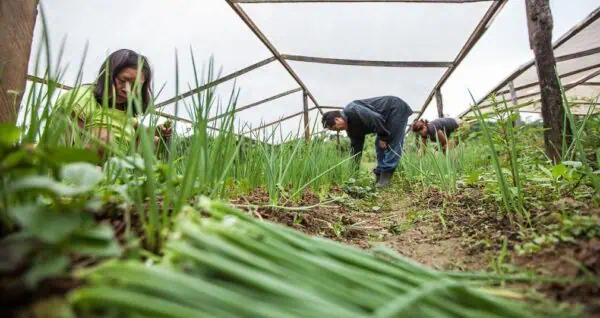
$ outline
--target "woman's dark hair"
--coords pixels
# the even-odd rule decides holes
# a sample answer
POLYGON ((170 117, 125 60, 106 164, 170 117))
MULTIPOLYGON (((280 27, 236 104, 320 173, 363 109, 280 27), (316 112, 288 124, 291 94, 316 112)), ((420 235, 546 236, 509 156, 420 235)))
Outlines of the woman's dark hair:
POLYGON ((335 119, 338 118, 343 117, 341 111, 331 111, 324 113, 322 119, 322 124, 324 128, 329 129, 333 127, 335 123, 335 119))
POLYGON ((413 132, 416 132, 422 129, 423 125, 426 126, 428 125, 428 121, 427 120, 419 119, 413 123, 411 128, 413 132), (422 125, 417 124, 419 123, 422 123, 422 125))
MULTIPOLYGON (((134 51, 127 49, 120 49, 110 54, 99 70, 99 75, 97 79, 94 91, 94 95, 98 103, 102 104, 106 88, 111 89, 115 83, 116 78, 123 69, 130 68, 141 69, 144 76, 144 82, 141 88, 142 106, 142 112, 146 111, 152 97, 151 87, 152 77, 152 70, 146 57, 134 51), (108 76, 108 88, 107 85, 107 74, 108 76), (139 62, 143 65, 138 65, 139 62)), ((113 94, 108 91, 108 105, 112 105, 113 94)), ((134 115, 138 113, 137 108, 132 106, 134 115)))

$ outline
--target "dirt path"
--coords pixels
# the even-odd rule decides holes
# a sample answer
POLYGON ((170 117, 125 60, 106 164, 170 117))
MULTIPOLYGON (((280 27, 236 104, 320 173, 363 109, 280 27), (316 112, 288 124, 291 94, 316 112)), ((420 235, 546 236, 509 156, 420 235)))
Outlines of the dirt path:
MULTIPOLYGON (((262 210, 258 212, 262 218, 292 227, 308 234, 332 239, 364 249, 370 248, 378 245, 383 245, 395 250, 400 254, 426 265, 439 270, 461 270, 478 271, 483 270, 488 266, 484 254, 470 254, 467 249, 463 247, 461 238, 449 235, 438 228, 439 220, 437 214, 432 210, 424 210, 414 205, 414 200, 409 196, 392 191, 379 193, 376 203, 386 207, 377 212, 371 210, 367 207, 349 207, 342 204, 338 204, 332 207, 319 207, 306 212, 290 212, 282 211, 262 210)), ((312 198, 305 198, 302 205, 307 205, 319 200, 312 198)))

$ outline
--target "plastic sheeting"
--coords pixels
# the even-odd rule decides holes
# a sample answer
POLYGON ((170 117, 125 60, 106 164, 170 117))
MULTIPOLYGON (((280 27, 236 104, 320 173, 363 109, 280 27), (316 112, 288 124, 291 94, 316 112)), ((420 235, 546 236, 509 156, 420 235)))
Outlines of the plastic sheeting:
MULTIPOLYGON (((600 109, 596 104, 600 95, 600 44, 600 7, 581 23, 590 23, 578 32, 571 30, 566 33, 573 35, 554 49, 557 60, 557 70, 568 99, 573 105, 572 112, 577 115, 584 115, 589 112, 598 113, 600 109)), ((524 113, 541 113, 540 98, 541 98, 536 66, 530 61, 532 65, 519 75, 519 70, 512 74, 514 89, 513 93, 509 84, 495 88, 493 92, 499 101, 507 100, 509 105, 531 103, 527 106, 520 109, 524 113)), ((480 105, 483 112, 490 112, 488 101, 483 101, 480 105)), ((470 112, 465 116, 471 116, 470 112)))

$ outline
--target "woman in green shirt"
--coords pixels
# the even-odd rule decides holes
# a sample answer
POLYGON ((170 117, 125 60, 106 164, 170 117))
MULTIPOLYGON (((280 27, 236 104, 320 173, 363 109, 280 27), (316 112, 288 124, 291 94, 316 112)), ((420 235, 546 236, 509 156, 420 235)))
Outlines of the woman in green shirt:
MULTIPOLYGON (((68 92, 57 101, 58 109, 67 112, 83 133, 82 134, 72 133, 67 134, 72 143, 83 143, 88 147, 97 147, 99 156, 104 157, 107 148, 117 149, 123 153, 127 153, 139 124, 137 114, 145 112, 152 98, 151 86, 152 78, 152 72, 146 57, 128 49, 122 49, 111 53, 101 67, 95 85, 83 85, 68 92), (127 102, 130 96, 134 97, 131 103, 127 102)), ((159 125, 154 140, 156 146, 162 137, 166 142, 170 139, 172 132, 171 128, 159 125)))

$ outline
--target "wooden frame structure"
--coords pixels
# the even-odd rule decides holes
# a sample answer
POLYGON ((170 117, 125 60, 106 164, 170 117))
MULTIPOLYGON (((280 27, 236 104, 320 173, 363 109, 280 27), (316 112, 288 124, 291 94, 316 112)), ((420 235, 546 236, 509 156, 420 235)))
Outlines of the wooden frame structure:
MULTIPOLYGON (((513 103, 523 98, 534 97, 540 95, 539 89, 535 92, 522 95, 517 94, 519 91, 539 86, 539 80, 518 86, 514 86, 514 80, 530 69, 535 66, 535 59, 532 59, 521 66, 499 83, 481 98, 476 103, 480 109, 485 109, 492 106, 488 104, 483 103, 493 95, 501 95, 510 94, 513 103)), ((574 82, 565 84, 564 87, 565 92, 578 86, 585 85, 594 86, 594 82, 588 82, 600 75, 600 63, 589 65, 557 75, 561 79, 594 70, 595 71, 580 79, 574 82)), ((600 6, 577 25, 576 25, 556 40, 553 46, 554 50, 558 49, 593 23, 600 19, 600 6)), ((558 56, 556 58, 557 63, 578 59, 600 53, 600 47, 594 47, 592 48, 583 50, 576 52, 558 56)), ((459 114, 460 119, 473 111, 469 108, 459 114)), ((539 102, 539 99, 533 99, 532 104, 539 102)), ((525 111, 529 113, 534 111, 525 111)))
MULTIPOLYGON (((175 114, 173 115, 160 112, 158 109, 240 76, 276 61, 280 63, 299 86, 299 87, 252 103, 238 108, 229 113, 235 113, 249 109, 294 93, 302 91, 303 107, 302 111, 259 126, 242 134, 251 133, 296 117, 303 115, 304 127, 304 135, 305 139, 310 139, 309 112, 316 109, 323 115, 325 109, 343 109, 339 106, 321 106, 317 99, 287 61, 295 61, 313 63, 355 66, 386 67, 400 68, 404 67, 417 68, 445 68, 446 70, 431 91, 421 107, 416 113, 419 119, 435 96, 437 103, 438 115, 443 117, 442 87, 487 30, 494 19, 501 10, 508 0, 224 0, 270 52, 272 56, 249 66, 224 76, 214 81, 205 84, 156 104, 157 114, 164 117, 186 122, 190 121, 175 114), (359 60, 317 57, 282 54, 265 35, 243 9, 240 4, 278 3, 375 3, 414 3, 437 4, 467 4, 487 1, 490 5, 456 56, 452 61, 389 61, 359 60), (310 109, 308 103, 309 99, 315 106, 310 109)), ((215 121, 227 114, 220 114, 209 119, 209 121, 215 121)))
MULTIPOLYGON (((287 61, 354 66, 428 68, 446 68, 445 72, 435 85, 419 111, 415 111, 417 119, 423 114, 432 98, 436 97, 439 116, 443 116, 443 106, 441 89, 444 84, 487 30, 494 18, 506 4, 507 0, 225 0, 232 9, 271 53, 272 57, 230 74, 216 81, 204 85, 157 104, 158 108, 179 100, 268 64, 276 60, 281 64, 300 87, 294 90, 285 92, 239 108, 233 112, 237 112, 255 107, 265 103, 301 90, 303 98, 303 111, 281 118, 276 121, 264 124, 245 133, 251 133, 296 117, 303 114, 304 128, 304 137, 309 140, 310 136, 309 118, 308 113, 316 108, 322 115, 324 109, 343 109, 338 106, 321 106, 315 97, 287 61), (473 31, 455 58, 451 61, 387 61, 359 60, 303 56, 287 54, 282 54, 272 43, 239 4, 276 3, 423 3, 433 4, 438 3, 455 4, 474 3, 476 2, 491 2, 490 6, 473 31), (316 107, 308 108, 308 98, 316 107)), ((215 120, 226 115, 221 114, 210 119, 215 120)))

